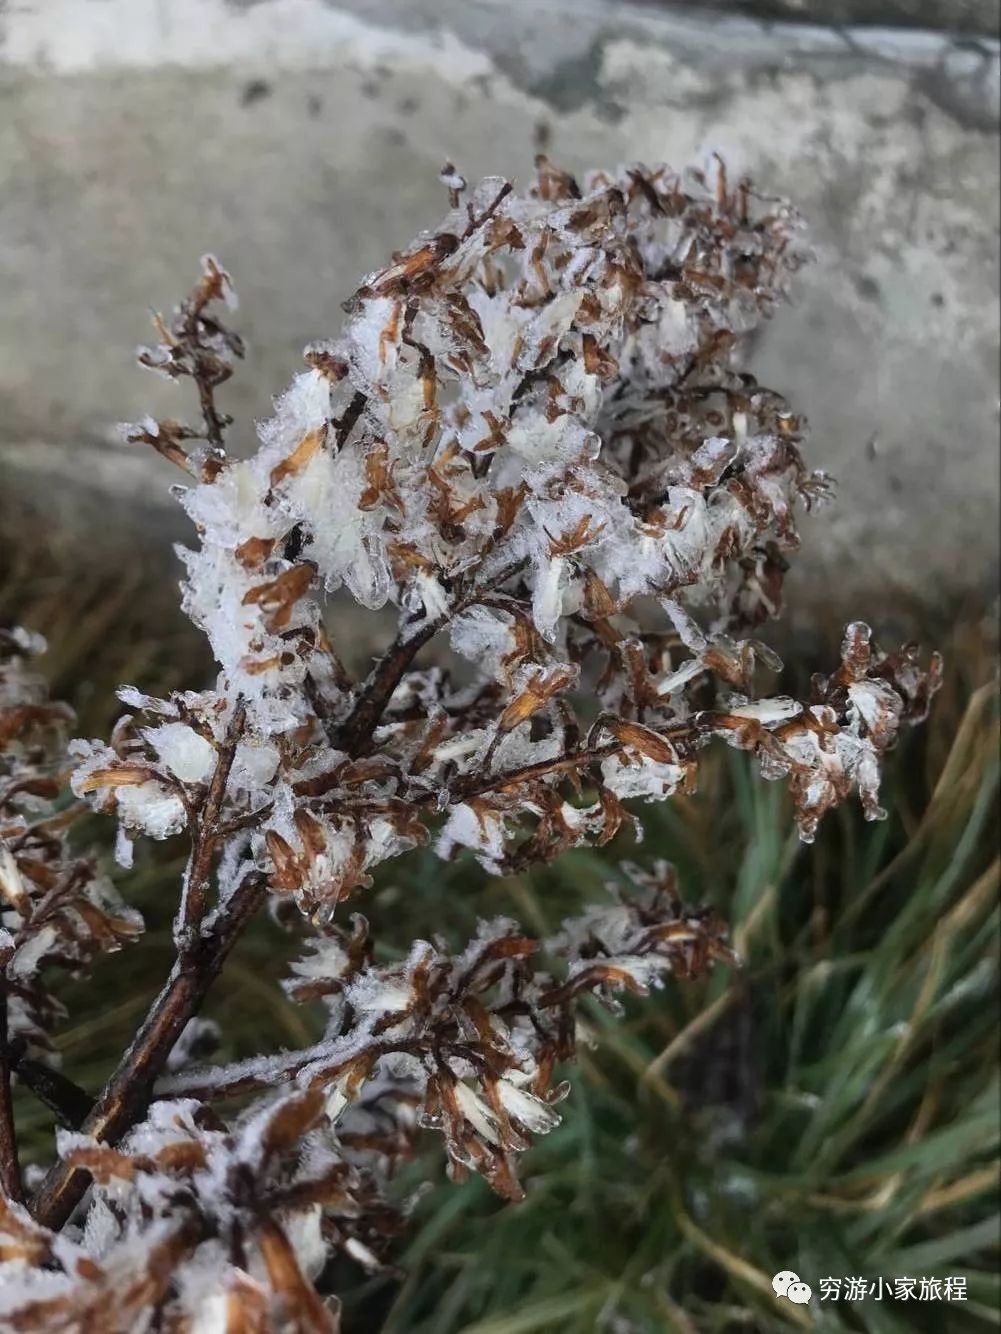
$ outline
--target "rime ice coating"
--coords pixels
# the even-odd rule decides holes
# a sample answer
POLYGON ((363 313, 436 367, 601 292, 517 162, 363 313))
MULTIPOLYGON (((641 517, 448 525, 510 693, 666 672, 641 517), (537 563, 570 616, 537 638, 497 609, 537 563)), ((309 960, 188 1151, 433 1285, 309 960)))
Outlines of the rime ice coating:
MULTIPOLYGON (((313 345, 248 460, 229 459, 219 447, 182 451, 177 423, 143 423, 130 433, 175 457, 195 480, 180 499, 198 529, 199 546, 185 552, 184 608, 209 637, 222 671, 217 690, 190 704, 205 724, 197 735, 170 721, 145 734, 146 780, 116 790, 125 829, 165 838, 182 825, 183 791, 202 780, 239 697, 249 719, 237 764, 245 804, 267 813, 249 846, 255 863, 308 912, 324 912, 367 880, 375 864, 425 840, 424 811, 448 813, 435 845, 444 857, 468 846, 495 872, 524 861, 520 832, 526 812, 543 820, 532 857, 615 832, 623 799, 659 800, 694 782, 694 754, 715 732, 758 753, 767 776, 795 775, 804 837, 811 837, 821 811, 857 784, 874 815, 878 752, 892 742, 903 709, 892 683, 857 688, 848 709, 806 712, 784 700, 748 700, 755 659, 780 666, 764 646, 741 636, 780 611, 783 568, 798 542, 793 510, 825 496, 826 479, 801 461, 802 424, 780 397, 735 367, 742 339, 773 311, 803 257, 795 212, 740 185, 636 166, 575 181, 542 159, 536 183, 522 196, 494 177, 470 191, 451 167, 446 175, 453 211, 357 289, 341 337, 313 345), (343 586, 362 607, 396 606, 400 627, 395 649, 359 684, 348 679, 334 653, 338 628, 324 625, 324 596, 343 586), (459 690, 443 674, 413 670, 415 651, 440 632, 480 678, 459 690), (731 714, 694 709, 713 676, 738 689, 731 714), (558 791, 575 770, 596 790, 591 806, 568 806, 558 791), (598 720, 570 721, 583 678, 597 682, 598 720), (661 601, 674 625, 650 623, 650 600, 661 601)), ((144 361, 173 375, 203 355, 188 314, 144 361)), ((232 290, 214 260, 185 313, 232 290)), ((88 761, 76 779, 98 793, 115 790, 113 766, 88 761)), ((214 321, 205 336, 213 368, 235 344, 214 321)))
MULTIPOLYGON (((77 1220, 59 1232, 40 1227, 15 1202, 0 1203, 0 1327, 35 1328, 337 1330, 335 1301, 316 1286, 335 1252, 374 1266, 400 1221, 380 1185, 422 1127, 441 1131, 453 1177, 472 1169, 517 1199, 517 1156, 558 1122, 553 1064, 575 1054, 577 997, 604 1001, 731 960, 718 919, 682 908, 668 867, 624 868, 632 884, 540 944, 506 919, 483 924, 464 951, 418 939, 401 963, 375 964, 366 921, 339 908, 385 860, 431 840, 443 859, 470 849, 493 874, 528 868, 586 842, 608 843, 635 814, 623 806, 693 790, 700 751, 716 737, 757 757, 764 778, 787 778, 802 838, 811 839, 823 814, 857 789, 867 818, 878 818, 879 761, 903 725, 924 718, 942 666, 920 669, 915 649, 882 655, 861 622, 847 627, 840 666, 803 700, 758 694, 757 669, 782 666, 754 632, 780 611, 784 570, 798 543, 794 511, 827 496, 827 480, 802 462, 803 424, 782 399, 737 367, 744 337, 775 309, 803 256, 795 213, 740 183, 635 166, 576 180, 540 158, 536 182, 521 195, 495 177, 470 190, 451 164, 442 173, 452 211, 357 289, 340 338, 314 344, 248 459, 226 454, 226 418, 214 401, 243 347, 215 312, 233 288, 215 259, 141 361, 163 375, 195 381, 203 423, 148 420, 124 429, 187 473, 180 499, 198 534, 184 561, 183 607, 208 637, 221 669, 214 689, 155 699, 124 687, 125 715, 108 742, 74 742, 73 792, 119 819, 118 859, 128 865, 134 836, 190 838, 175 928, 179 959, 164 996, 196 974, 251 885, 298 906, 312 938, 286 986, 293 999, 325 1002, 327 1031, 312 1047, 199 1070, 186 1063, 210 1029, 188 1026, 144 1120, 141 1106, 119 1148, 85 1135, 63 1137, 47 1200, 86 1171, 96 1183, 77 1220), (363 681, 353 681, 339 660, 326 598, 341 588, 364 608, 395 607, 398 632, 363 681), (435 637, 448 642, 464 671, 417 667, 417 654, 435 637), (224 1119, 210 1104, 254 1092, 247 1111, 224 1119)), ((139 929, 92 868, 57 924, 31 916, 18 860, 4 840, 24 833, 24 814, 0 809, 0 889, 8 901, 0 952, 28 1012, 10 1008, 14 1031, 42 1032, 45 1006, 28 985, 69 935, 81 961, 139 929)), ((19 677, 23 635, 0 676, 0 710, 36 688, 19 677)))

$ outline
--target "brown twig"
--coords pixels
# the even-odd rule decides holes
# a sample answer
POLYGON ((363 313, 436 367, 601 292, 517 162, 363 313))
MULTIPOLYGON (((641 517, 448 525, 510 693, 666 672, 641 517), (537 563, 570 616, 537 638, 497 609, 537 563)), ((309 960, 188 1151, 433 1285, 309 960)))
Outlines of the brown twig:
MULTIPOLYGON (((629 749, 629 742, 621 740, 614 740, 606 743, 578 748, 554 759, 547 759, 506 771, 490 774, 477 772, 449 790, 454 800, 464 800, 507 787, 545 777, 550 774, 572 770, 582 772, 593 764, 629 749)), ((687 723, 656 730, 657 737, 675 742, 691 738, 697 735, 699 729, 687 723)))
POLYGON ((524 559, 506 566, 482 585, 462 598, 447 612, 412 631, 401 630, 362 686, 350 712, 334 731, 331 737, 332 746, 355 756, 364 755, 389 701, 417 653, 457 615, 503 584, 525 565, 524 559))
POLYGON ((357 390, 343 412, 342 416, 336 420, 335 443, 336 449, 340 450, 346 443, 354 427, 368 403, 367 395, 357 390))
POLYGON ((195 381, 207 440, 215 449, 222 450, 224 445, 224 432, 231 419, 216 408, 215 390, 232 376, 232 367, 216 355, 206 344, 202 335, 202 327, 224 337, 230 350, 239 356, 243 356, 243 345, 238 336, 229 335, 217 322, 204 315, 205 306, 219 295, 221 275, 212 262, 205 276, 181 311, 182 327, 193 360, 192 377, 195 381))
POLYGON ((548 776, 563 771, 582 771, 590 765, 625 749, 624 743, 613 741, 596 747, 579 749, 554 759, 547 759, 513 769, 492 774, 486 773, 473 774, 450 790, 454 799, 463 800, 548 776))
POLYGON ((401 631, 374 668, 362 686, 349 714, 331 733, 331 746, 356 756, 365 754, 378 723, 391 697, 418 651, 428 643, 441 628, 443 620, 429 621, 409 635, 401 631))
MULTIPOLYGON (((82 1133, 107 1144, 115 1144, 146 1112, 154 1085, 186 1023, 195 1015, 242 930, 255 913, 265 895, 265 878, 251 873, 237 887, 217 922, 199 935, 186 954, 179 958, 165 987, 154 1002, 134 1040, 80 1128, 82 1133)), ((53 1166, 32 1202, 32 1210, 38 1222, 54 1230, 62 1227, 83 1196, 89 1179, 87 1172, 61 1159, 53 1166)))
POLYGON ((93 1098, 60 1071, 26 1055, 24 1040, 17 1040, 8 1046, 11 1069, 38 1100, 55 1113, 60 1123, 68 1129, 78 1129, 93 1108, 93 1098))
POLYGON ((246 722, 246 707, 240 700, 235 709, 225 736, 220 746, 214 771, 201 809, 197 815, 197 824, 183 886, 176 938, 179 948, 192 932, 197 930, 205 914, 212 858, 220 838, 219 819, 236 750, 246 722))
POLYGON ((8 1016, 6 979, 0 976, 0 1188, 8 1198, 18 1202, 23 1201, 23 1192, 13 1110, 8 1039, 8 1016))

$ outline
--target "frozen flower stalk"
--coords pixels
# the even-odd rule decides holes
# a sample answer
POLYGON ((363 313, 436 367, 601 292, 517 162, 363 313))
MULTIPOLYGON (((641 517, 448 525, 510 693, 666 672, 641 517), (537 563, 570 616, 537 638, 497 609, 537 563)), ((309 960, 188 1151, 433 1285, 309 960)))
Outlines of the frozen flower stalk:
POLYGON ((681 906, 667 867, 628 871, 633 885, 542 943, 508 920, 491 921, 458 953, 431 935, 395 965, 375 964, 366 920, 351 907, 379 864, 430 841, 443 859, 470 850, 490 872, 505 874, 614 837, 638 807, 695 787, 700 753, 717 738, 753 754, 765 778, 786 780, 807 841, 825 812, 857 790, 868 818, 878 818, 879 761, 902 725, 923 719, 941 667, 920 670, 913 650, 880 654, 864 624, 847 628, 841 664, 803 701, 761 693, 759 675, 780 665, 754 634, 780 611, 783 575, 797 544, 795 513, 826 497, 828 482, 802 459, 803 424, 783 400, 738 368, 742 339, 776 308, 802 258, 796 215, 740 184, 637 167, 575 180, 540 158, 536 183, 522 196, 496 178, 471 189, 451 165, 442 173, 452 211, 356 290, 340 338, 313 345, 248 459, 229 456, 217 396, 243 346, 224 321, 231 281, 215 260, 140 361, 197 389, 201 422, 146 421, 125 430, 181 467, 197 544, 185 552, 184 608, 210 640, 221 671, 213 689, 154 699, 124 688, 125 714, 108 743, 72 743, 72 793, 118 819, 118 859, 128 864, 133 839, 186 836, 190 849, 175 919, 176 967, 109 1084, 92 1099, 46 1072, 44 1030, 58 1015, 36 979, 47 959, 79 967, 140 929, 100 874, 64 851, 57 760, 33 737, 64 721, 22 669, 28 643, 10 637, 0 691, 0 883, 4 897, 4 988, 0 1329, 177 1328, 284 1330, 337 1329, 328 1262, 337 1252, 374 1267, 400 1221, 382 1193, 386 1176, 424 1128, 441 1132, 453 1177, 472 1170, 517 1199, 517 1156, 558 1122, 555 1064, 574 1055, 576 1002, 586 994, 607 1002, 730 959, 719 920, 681 906), (328 1031, 314 1046, 226 1066, 192 1066, 193 1018, 238 934, 267 897, 297 908, 311 939, 287 986, 293 998, 325 1000, 328 1031), (60 1106, 66 1126, 52 1170, 30 1199, 21 1184, 8 1093, 13 1074, 60 1106), (398 631, 362 680, 344 670, 327 596, 342 587, 364 608, 395 607, 398 631), (420 666, 419 652, 437 639, 458 659, 456 672, 420 666), (227 1113, 227 1099, 253 1094, 249 1108, 227 1113))

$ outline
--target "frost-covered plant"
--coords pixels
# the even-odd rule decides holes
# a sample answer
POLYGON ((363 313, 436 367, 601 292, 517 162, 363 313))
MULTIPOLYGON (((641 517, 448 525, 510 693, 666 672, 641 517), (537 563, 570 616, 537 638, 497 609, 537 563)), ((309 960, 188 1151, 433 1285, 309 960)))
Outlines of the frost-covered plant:
POLYGON ((0 1327, 14 1329, 335 1330, 329 1263, 338 1253, 377 1266, 400 1220, 382 1187, 421 1127, 441 1131, 453 1178, 471 1169, 517 1199, 517 1156, 558 1121, 555 1065, 574 1056, 577 1000, 647 990, 670 972, 689 977, 730 956, 716 917, 682 907, 667 867, 623 868, 633 885, 539 943, 508 919, 486 922, 458 953, 433 934, 396 963, 376 963, 365 918, 341 906, 369 884, 376 865, 431 840, 443 859, 468 849, 496 875, 545 862, 582 843, 608 843, 635 813, 624 801, 658 801, 695 786, 700 751, 717 737, 757 757, 763 778, 787 778, 803 839, 810 840, 822 815, 857 788, 868 818, 878 818, 879 761, 903 724, 924 718, 941 666, 921 672, 913 649, 882 655, 861 623, 847 628, 841 664, 802 701, 759 694, 754 668, 781 665, 751 634, 779 610, 786 559, 797 543, 794 509, 825 497, 827 479, 802 463, 802 421, 734 362, 743 338, 771 313, 802 258, 794 212, 739 185, 637 167, 576 181, 540 158, 536 183, 522 196, 496 178, 472 190, 450 165, 443 173, 452 211, 355 292, 340 339, 314 344, 248 459, 229 455, 216 394, 243 348, 217 311, 233 299, 229 277, 212 258, 142 364, 197 386, 202 422, 146 421, 125 431, 179 465, 190 480, 178 495, 198 534, 185 552, 184 609, 209 638, 221 670, 215 688, 152 699, 129 687, 111 743, 72 742, 74 795, 118 819, 117 860, 128 866, 134 837, 186 836, 190 849, 175 918, 176 965, 108 1084, 92 1099, 46 1064, 46 1032, 59 1010, 38 977, 53 962, 78 969, 141 929, 97 867, 69 851, 65 833, 79 806, 58 804, 66 717, 23 666, 33 645, 19 632, 4 639, 0 686, 0 885, 4 898, 0 1048, 0 1327), (314 1046, 211 1068, 191 1063, 206 1028, 196 1013, 236 938, 264 901, 298 908, 310 939, 286 986, 293 999, 325 1001, 327 1032, 314 1046), (364 608, 396 607, 398 632, 362 681, 344 670, 323 604, 341 586, 364 608), (22 1182, 9 1096, 13 1074, 61 1112, 56 1162, 29 1198, 22 1182), (420 663, 432 640, 450 644, 454 669, 420 663), (242 1112, 219 1110, 242 1094, 242 1112))

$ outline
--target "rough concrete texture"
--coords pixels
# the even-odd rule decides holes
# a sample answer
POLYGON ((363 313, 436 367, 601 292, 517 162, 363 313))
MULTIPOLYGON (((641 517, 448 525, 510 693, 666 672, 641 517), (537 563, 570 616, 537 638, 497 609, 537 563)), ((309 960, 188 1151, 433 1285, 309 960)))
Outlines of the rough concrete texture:
POLYGON ((146 306, 169 306, 189 282, 202 251, 218 253, 236 277, 251 354, 225 399, 246 436, 294 369, 307 339, 337 331, 341 302, 364 273, 444 211, 438 167, 451 157, 467 173, 527 173, 537 143, 573 169, 627 159, 701 161, 715 148, 767 190, 791 195, 809 218, 818 261, 800 279, 797 301, 766 330, 753 352, 754 369, 807 413, 816 428, 811 458, 839 477, 839 504, 806 522, 799 588, 879 618, 887 586, 896 605, 983 596, 995 581, 998 484, 998 54, 996 44, 960 42, 931 34, 783 26, 594 0, 548 0, 547 4, 450 0, 21 0, 0 14, 0 462, 12 493, 44 489, 67 531, 99 514, 99 532, 131 533, 140 514, 148 544, 185 529, 166 504, 167 465, 112 443, 114 422, 152 413, 182 415, 188 405, 175 388, 129 367, 132 347, 146 336, 146 306))
MULTIPOLYGON (((865 25, 919 27, 972 36, 997 37, 999 27, 999 0, 701 0, 701 5, 689 8, 718 9, 759 18, 830 25, 865 25)), ((666 0, 642 0, 648 4, 662 6, 666 0)))

